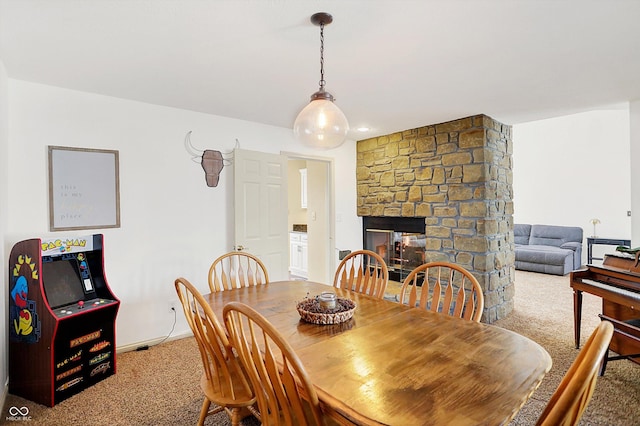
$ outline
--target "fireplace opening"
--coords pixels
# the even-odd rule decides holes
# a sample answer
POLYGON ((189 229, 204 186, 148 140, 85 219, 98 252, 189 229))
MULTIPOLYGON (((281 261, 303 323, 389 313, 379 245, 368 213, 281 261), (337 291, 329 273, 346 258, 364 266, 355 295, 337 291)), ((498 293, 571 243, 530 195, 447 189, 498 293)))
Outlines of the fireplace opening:
POLYGON ((363 217, 363 245, 365 249, 378 253, 385 261, 388 267, 390 280, 402 282, 413 269, 425 262, 425 218, 391 217, 369 217, 363 217))

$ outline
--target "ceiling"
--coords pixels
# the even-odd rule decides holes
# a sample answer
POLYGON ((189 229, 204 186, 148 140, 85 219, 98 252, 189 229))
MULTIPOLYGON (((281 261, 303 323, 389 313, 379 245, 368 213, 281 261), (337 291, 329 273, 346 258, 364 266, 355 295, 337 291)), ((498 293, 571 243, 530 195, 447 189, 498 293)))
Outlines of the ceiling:
POLYGON ((11 78, 289 128, 318 85, 320 74, 320 31, 308 21, 313 12, 331 12, 335 21, 325 28, 325 85, 349 120, 352 130, 363 125, 372 129, 367 133, 350 132, 351 139, 361 139, 484 113, 507 125, 601 108, 625 108, 628 101, 640 99, 640 0, 339 0, 0 0, 0 58, 11 78))

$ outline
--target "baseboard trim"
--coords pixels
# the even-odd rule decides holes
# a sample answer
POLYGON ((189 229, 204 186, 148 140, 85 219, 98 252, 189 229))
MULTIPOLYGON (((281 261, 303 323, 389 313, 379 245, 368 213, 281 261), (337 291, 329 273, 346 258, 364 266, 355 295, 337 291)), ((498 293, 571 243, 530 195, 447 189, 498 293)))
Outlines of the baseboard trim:
POLYGON ((147 349, 161 343, 182 339, 187 337, 191 337, 194 335, 190 332, 184 332, 184 333, 171 336, 168 338, 163 337, 134 343, 117 347, 115 352, 118 354, 136 350, 143 348, 147 349))

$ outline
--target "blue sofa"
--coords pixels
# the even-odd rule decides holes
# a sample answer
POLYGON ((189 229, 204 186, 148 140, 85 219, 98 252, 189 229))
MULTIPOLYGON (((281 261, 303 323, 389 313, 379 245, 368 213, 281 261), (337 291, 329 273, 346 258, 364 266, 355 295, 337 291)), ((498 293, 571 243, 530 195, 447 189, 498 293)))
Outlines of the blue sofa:
POLYGON ((558 275, 565 275, 572 271, 580 268, 582 263, 582 252, 583 230, 579 227, 544 225, 514 224, 515 260, 515 269, 558 275))

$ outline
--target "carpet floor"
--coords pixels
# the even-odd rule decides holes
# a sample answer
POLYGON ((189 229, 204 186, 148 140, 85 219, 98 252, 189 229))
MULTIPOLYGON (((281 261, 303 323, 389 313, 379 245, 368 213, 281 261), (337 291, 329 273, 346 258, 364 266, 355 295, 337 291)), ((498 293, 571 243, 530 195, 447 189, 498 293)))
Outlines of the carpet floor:
MULTIPOLYGON (((11 394, 7 396, 0 419, 0 424, 16 424, 21 422, 7 420, 10 407, 25 407, 29 409, 30 425, 66 426, 131 425, 181 425, 196 424, 203 398, 198 385, 201 372, 201 362, 194 338, 183 338, 151 347, 148 351, 129 352, 118 355, 116 374, 51 408, 43 406, 11 394)), ((550 353, 554 365, 538 389, 510 425, 533 425, 577 353, 573 343, 572 294, 568 276, 556 276, 517 271, 514 311, 494 325, 518 332, 541 344, 550 353)), ((605 376, 598 379, 594 395, 579 425, 631 426, 640 424, 640 365, 624 360, 609 363, 605 376)), ((583 344, 599 322, 600 299, 585 293, 583 310, 582 339, 583 344)), ((223 412, 207 418, 206 425, 230 425, 228 417, 223 412)), ((251 426, 259 424, 254 417, 243 420, 243 426, 251 426)), ((425 412, 425 425, 429 416, 425 412)))

